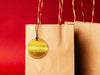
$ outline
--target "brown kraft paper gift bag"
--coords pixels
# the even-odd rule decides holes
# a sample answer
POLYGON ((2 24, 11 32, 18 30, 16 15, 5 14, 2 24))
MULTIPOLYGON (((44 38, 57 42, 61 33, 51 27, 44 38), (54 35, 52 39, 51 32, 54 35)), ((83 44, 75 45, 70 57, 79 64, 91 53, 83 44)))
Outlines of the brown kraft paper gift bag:
MULTIPOLYGON (((29 54, 27 50, 28 49, 27 46, 30 41, 36 37, 36 33, 35 28, 36 25, 32 24, 34 25, 26 25, 26 44, 25 61, 25 75, 74 75, 74 32, 73 25, 63 24, 61 24, 61 15, 59 15, 59 25, 57 24, 52 24, 46 25, 48 24, 39 25, 38 31, 38 35, 41 39, 45 40, 48 45, 48 53, 43 57, 39 59, 32 58, 29 54)), ((59 14, 61 14, 62 10, 60 8, 59 10, 59 14)), ((40 4, 40 5, 44 5, 42 4, 44 3, 40 4)), ((61 5, 60 3, 59 8, 61 5)), ((62 2, 63 4, 63 1, 62 2)), ((41 15, 40 16, 41 18, 41 15)))
MULTIPOLYGON (((77 72, 78 75, 100 75, 100 39, 99 41, 100 37, 100 23, 95 23, 87 22, 83 22, 75 21, 74 31, 75 37, 75 52, 76 60, 75 60, 77 65, 75 66, 78 67, 77 72)), ((92 22, 93 22, 94 11, 94 7, 92 10, 92 22)), ((95 3, 94 0, 93 1, 93 8, 95 3)))
POLYGON ((29 42, 30 41, 34 38, 35 38, 35 25, 26 25, 26 46, 25 61, 25 75, 74 75, 74 38, 73 40, 74 36, 74 32, 73 25, 63 24, 65 25, 59 25, 53 24, 55 25, 40 25, 39 30, 39 37, 40 37, 45 40, 48 44, 49 49, 47 55, 40 59, 35 59, 30 56, 27 51, 27 45, 29 42))
POLYGON ((80 71, 82 74, 80 75, 100 75, 100 39, 99 41, 100 35, 100 24, 96 23, 91 23, 85 22, 87 23, 81 22, 76 22, 75 25, 75 39, 76 49, 76 53, 77 53, 79 58, 80 58, 78 63, 80 63, 81 67, 80 66, 80 71), (81 72, 84 71, 83 73, 81 72))

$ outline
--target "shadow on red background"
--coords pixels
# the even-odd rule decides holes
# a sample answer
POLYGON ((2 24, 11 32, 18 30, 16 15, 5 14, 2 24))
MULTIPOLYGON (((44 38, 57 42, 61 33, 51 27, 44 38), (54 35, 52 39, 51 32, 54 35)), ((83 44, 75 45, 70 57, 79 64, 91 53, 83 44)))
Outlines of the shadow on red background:
MULTIPOLYGON (((4 0, 0 1, 0 75, 24 75, 25 73, 25 24, 36 24, 37 20, 37 12, 38 0, 4 0)), ((58 16, 58 0, 44 0, 43 15, 42 23, 49 24, 57 24, 58 16)), ((64 6, 63 21, 64 24, 64 21, 73 21, 73 16, 72 9, 71 0, 64 0, 64 6)), ((91 15, 92 1, 90 0, 84 0, 84 7, 85 17, 85 21, 91 21, 91 15)), ((100 23, 100 14, 99 16, 100 10, 99 12, 100 7, 99 5, 100 1, 98 0, 96 0, 95 12, 94 21, 100 23)), ((80 2, 79 0, 75 0, 75 8, 76 10, 77 20, 82 20, 82 18, 80 6, 80 2)))

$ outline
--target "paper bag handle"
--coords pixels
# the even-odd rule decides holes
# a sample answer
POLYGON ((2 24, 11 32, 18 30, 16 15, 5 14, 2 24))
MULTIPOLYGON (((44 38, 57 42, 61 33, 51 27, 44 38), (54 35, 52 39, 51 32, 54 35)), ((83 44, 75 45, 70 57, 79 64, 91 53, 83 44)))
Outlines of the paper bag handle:
POLYGON ((58 24, 61 25, 62 23, 62 19, 63 7, 63 0, 59 0, 59 5, 58 18, 58 24))
MULTIPOLYGON (((92 17, 91 21, 93 24, 94 18, 94 10, 95 4, 95 0, 93 0, 92 13, 92 17)), ((74 0, 72 0, 72 6, 74 18, 74 23, 76 21, 76 17, 74 5, 74 0)), ((83 22, 84 22, 84 18, 83 5, 83 0, 81 0, 81 9, 83 18, 83 22)))
MULTIPOLYGON (((41 25, 42 17, 43 5, 43 0, 39 0, 38 7, 38 11, 37 20, 37 24, 35 28, 36 32, 36 40, 38 40, 38 33, 39 25, 41 25)), ((58 23, 60 26, 62 22, 62 18, 63 8, 63 0, 59 0, 59 5, 58 18, 58 23)))

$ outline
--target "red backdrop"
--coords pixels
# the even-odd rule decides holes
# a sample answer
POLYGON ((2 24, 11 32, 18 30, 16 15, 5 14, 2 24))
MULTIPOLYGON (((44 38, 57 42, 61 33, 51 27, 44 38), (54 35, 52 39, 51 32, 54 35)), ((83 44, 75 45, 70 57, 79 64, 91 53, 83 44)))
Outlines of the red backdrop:
MULTIPOLYGON (((37 12, 38 0, 1 0, 0 3, 0 75, 24 75, 25 73, 25 24, 35 24, 37 21, 37 12)), ((58 0, 44 0, 43 15, 42 23, 49 24, 57 24, 58 16, 58 0)), ((64 7, 63 18, 63 22, 66 21, 73 21, 73 16, 72 9, 71 0, 64 0, 64 7)), ((85 17, 85 21, 91 21, 91 16, 92 0, 84 0, 84 7, 85 17)), ((80 0, 75 0, 75 6, 77 18, 77 20, 82 20, 81 9, 80 4, 80 0)), ((100 6, 99 7, 100 0, 96 0, 95 12, 94 21, 95 22, 100 22, 100 14, 99 16, 100 10, 99 12, 100 6)))

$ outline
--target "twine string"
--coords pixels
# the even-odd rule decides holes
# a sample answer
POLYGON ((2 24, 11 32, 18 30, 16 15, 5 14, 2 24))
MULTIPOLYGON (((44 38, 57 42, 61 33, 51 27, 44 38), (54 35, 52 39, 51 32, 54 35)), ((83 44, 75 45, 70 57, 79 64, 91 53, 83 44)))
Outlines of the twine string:
POLYGON ((36 34, 36 40, 38 40, 38 33, 39 25, 41 25, 42 17, 43 5, 43 0, 39 0, 38 6, 38 10, 37 19, 37 25, 35 26, 36 34))
POLYGON ((93 4, 92 11, 92 24, 94 21, 94 10, 95 4, 95 0, 93 0, 93 4))
MULTIPOLYGON (((76 17, 74 5, 74 0, 72 0, 72 6, 74 18, 74 23, 76 21, 76 17)), ((92 24, 94 20, 94 10, 95 4, 95 0, 93 0, 93 4, 92 11, 92 24)), ((84 18, 83 5, 83 0, 81 0, 81 9, 83 18, 83 22, 84 22, 84 18)))
POLYGON ((81 0, 81 9, 83 20, 84 23, 84 17, 83 6, 83 0, 81 0))
POLYGON ((59 0, 59 6, 58 19, 58 23, 60 26, 62 22, 62 18, 63 8, 63 0, 59 0))
POLYGON ((72 0, 72 6, 74 18, 74 23, 76 20, 76 15, 74 5, 74 0, 72 0))

